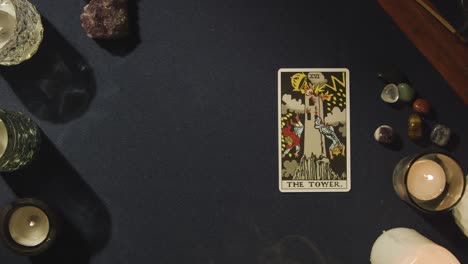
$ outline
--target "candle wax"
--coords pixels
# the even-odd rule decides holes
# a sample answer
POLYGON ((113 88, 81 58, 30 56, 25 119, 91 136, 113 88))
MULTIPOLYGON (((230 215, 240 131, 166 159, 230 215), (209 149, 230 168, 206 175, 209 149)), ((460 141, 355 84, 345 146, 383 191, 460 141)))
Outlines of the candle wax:
POLYGON ((13 212, 9 221, 9 231, 12 238, 15 242, 21 245, 28 247, 32 247, 36 246, 40 244, 47 238, 50 228, 49 224, 49 220, 46 214, 40 209, 36 207, 32 206, 25 206, 17 209, 13 212))
POLYGON ((420 200, 426 201, 431 200, 436 198, 444 191, 446 183, 446 177, 445 173, 443 169, 440 165, 435 162, 431 160, 421 160, 415 162, 411 167, 408 173, 407 182, 408 190, 411 195, 420 200))
POLYGON ((458 260, 451 252, 428 239, 412 229, 406 228, 395 228, 385 232, 377 238, 372 248, 370 259, 371 264, 461 264, 458 260))
POLYGON ((8 0, 0 0, 0 48, 2 48, 9 40, 14 34, 16 29, 16 12, 12 2, 8 0))
POLYGON ((436 245, 426 245, 421 247, 415 251, 415 257, 410 259, 412 260, 406 263, 411 264, 461 264, 456 257, 451 254, 448 250, 440 246, 436 245))
POLYGON ((0 158, 5 152, 7 147, 8 141, 8 132, 6 127, 3 121, 3 120, 0 119, 0 158))

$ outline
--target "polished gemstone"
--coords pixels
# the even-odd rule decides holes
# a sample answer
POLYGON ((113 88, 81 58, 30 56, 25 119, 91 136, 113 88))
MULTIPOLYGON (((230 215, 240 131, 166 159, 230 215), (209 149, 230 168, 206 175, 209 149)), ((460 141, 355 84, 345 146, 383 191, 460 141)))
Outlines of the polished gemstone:
POLYGON ((413 140, 417 140, 421 139, 423 135, 422 130, 423 130, 422 125, 422 121, 419 115, 415 113, 414 113, 410 115, 408 121, 408 134, 409 138, 413 140))
POLYGON ((440 146, 444 146, 447 145, 451 136, 451 129, 444 125, 438 124, 433 129, 430 136, 431 141, 435 144, 440 146))
POLYGON ((398 101, 399 97, 399 91, 398 87, 394 84, 387 84, 383 89, 381 93, 381 99, 385 102, 390 103, 394 103, 398 101))
POLYGON ((428 101, 424 99, 419 98, 415 100, 413 104, 413 110, 418 113, 423 114, 428 114, 430 111, 430 106, 428 101))
POLYGON ((409 84, 405 83, 400 83, 399 85, 398 83, 399 96, 399 100, 403 101, 404 102, 411 102, 414 96, 415 92, 414 90, 409 84))
POLYGON ((394 136, 394 129, 391 127, 387 125, 382 125, 377 128, 374 133, 374 137, 377 142, 385 144, 389 144, 393 142, 394 136))

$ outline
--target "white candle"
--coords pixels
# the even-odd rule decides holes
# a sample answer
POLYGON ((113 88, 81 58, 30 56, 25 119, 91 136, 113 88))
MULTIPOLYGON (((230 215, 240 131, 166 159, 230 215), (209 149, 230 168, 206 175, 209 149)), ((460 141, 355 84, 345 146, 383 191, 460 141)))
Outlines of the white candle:
POLYGON ((419 160, 414 163, 411 167, 408 173, 407 182, 408 190, 411 195, 416 198, 420 200, 425 201, 431 200, 436 198, 444 191, 446 184, 446 175, 443 169, 440 165, 435 162, 431 160, 419 160))
POLYGON ((21 245, 28 247, 33 247, 38 245, 42 243, 48 236, 50 227, 49 220, 46 214, 40 209, 36 207, 32 206, 23 206, 25 207, 20 207, 13 212, 9 221, 9 231, 12 238, 15 242, 21 245))
POLYGON ((8 142, 8 132, 6 127, 3 121, 3 120, 0 119, 0 157, 2 157, 6 150, 8 142))
MULTIPOLYGON (((466 191, 458 204, 454 209, 452 212, 453 215, 456 223, 463 232, 466 237, 468 237, 468 191, 466 191)), ((468 190, 468 175, 465 182, 465 189, 468 190)))
POLYGON ((436 244, 412 229, 404 228, 396 228, 385 232, 377 239, 372 248, 370 260, 372 264, 461 264, 456 257, 446 249, 436 244))
POLYGON ((11 1, 9 0, 0 0, 0 48, 2 48, 9 40, 14 34, 16 29, 16 14, 15 9, 11 1))

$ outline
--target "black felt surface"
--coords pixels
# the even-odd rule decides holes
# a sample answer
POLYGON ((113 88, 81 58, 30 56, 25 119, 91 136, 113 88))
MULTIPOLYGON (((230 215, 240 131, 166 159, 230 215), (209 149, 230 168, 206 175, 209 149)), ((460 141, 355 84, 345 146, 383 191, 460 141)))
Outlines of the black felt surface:
POLYGON ((464 263, 468 263, 467 241, 452 221, 451 215, 431 216, 420 214, 398 199, 391 186, 391 173, 398 160, 409 154, 439 148, 417 146, 405 136, 407 118, 411 108, 394 109, 378 99, 383 85, 375 75, 385 65, 396 65, 407 74, 422 97, 427 98, 436 110, 438 121, 451 127, 459 137, 449 150, 468 169, 466 107, 437 72, 405 37, 375 1, 312 1, 302 2, 280 1, 139 1, 132 13, 139 18, 139 36, 122 43, 96 42, 87 38, 80 26, 79 15, 85 3, 81 1, 56 1, 36 0, 36 5, 46 19, 46 36, 39 52, 31 61, 15 68, 2 69, 0 100, 2 107, 26 112, 34 117, 47 137, 42 159, 27 170, 3 178, 0 182, 0 205, 5 205, 19 196, 32 195, 48 201, 63 215, 65 227, 61 242, 46 255, 31 259, 16 256, 0 246, 0 263, 310 263, 367 263, 373 242, 383 230, 401 226, 413 228, 452 251, 464 263), (277 185, 277 69, 286 67, 348 67, 351 73, 351 121, 352 189, 350 193, 281 194, 277 185), (374 142, 373 131, 381 124, 392 125, 402 136, 403 142, 401 150, 389 150, 374 142))
POLYGON ((455 28, 458 30, 461 30, 465 24, 467 20, 466 16, 464 10, 468 8, 467 4, 462 0, 452 0, 446 1, 436 0, 432 0, 433 3, 442 16, 455 28))

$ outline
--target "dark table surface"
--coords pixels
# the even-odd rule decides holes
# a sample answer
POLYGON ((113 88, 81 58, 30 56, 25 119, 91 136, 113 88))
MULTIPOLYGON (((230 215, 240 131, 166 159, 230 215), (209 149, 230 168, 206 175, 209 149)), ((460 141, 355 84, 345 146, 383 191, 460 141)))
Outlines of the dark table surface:
POLYGON ((468 241, 454 224, 450 214, 438 216, 420 214, 397 198, 390 183, 393 166, 406 155, 427 150, 440 150, 435 146, 421 147, 411 142, 405 135, 409 107, 395 109, 379 100, 382 85, 375 73, 385 65, 395 65, 405 72, 421 96, 428 99, 436 111, 438 121, 451 127, 458 136, 448 149, 466 170, 468 165, 467 109, 442 78, 374 1, 213 1, 162 1, 140 0, 130 6, 134 21, 138 18, 138 32, 126 41, 98 42, 88 39, 80 26, 79 15, 85 2, 36 0, 36 4, 45 19, 45 37, 38 54, 21 66, 1 70, 0 103, 3 108, 22 111, 33 117, 45 134, 41 157, 26 170, 3 177, 0 183, 0 205, 4 206, 18 197, 30 196, 39 197, 52 205, 64 219, 62 238, 49 253, 30 259, 14 255, 4 247, 0 247, 0 262, 9 264, 34 263, 367 263, 373 243, 383 230, 398 227, 410 227, 449 249, 464 263, 468 263, 468 241), (278 191, 277 150, 277 69, 286 67, 347 67, 351 74, 352 191, 348 193, 317 193, 283 194, 278 191), (373 131, 381 124, 393 125, 403 137, 403 148, 397 151, 388 149, 374 142, 373 131))

